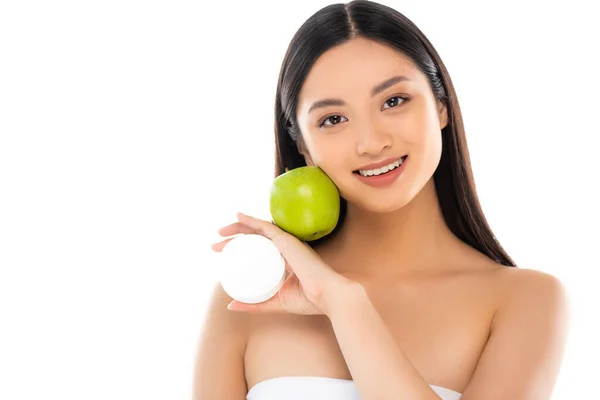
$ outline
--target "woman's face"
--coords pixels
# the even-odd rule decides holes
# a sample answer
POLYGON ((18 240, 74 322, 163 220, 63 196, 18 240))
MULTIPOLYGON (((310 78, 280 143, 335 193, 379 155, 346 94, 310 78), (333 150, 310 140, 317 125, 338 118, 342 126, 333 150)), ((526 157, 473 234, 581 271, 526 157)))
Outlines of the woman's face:
POLYGON ((315 63, 305 81, 299 96, 297 119, 302 134, 299 145, 309 165, 317 165, 336 183, 341 194, 349 203, 374 212, 392 211, 406 205, 431 178, 439 162, 441 154, 441 130, 447 123, 446 110, 436 102, 426 77, 408 60, 392 48, 363 38, 355 38, 323 54, 315 63), (369 165, 382 163, 389 166, 378 169, 369 165), (398 168, 402 157, 406 157, 398 168))

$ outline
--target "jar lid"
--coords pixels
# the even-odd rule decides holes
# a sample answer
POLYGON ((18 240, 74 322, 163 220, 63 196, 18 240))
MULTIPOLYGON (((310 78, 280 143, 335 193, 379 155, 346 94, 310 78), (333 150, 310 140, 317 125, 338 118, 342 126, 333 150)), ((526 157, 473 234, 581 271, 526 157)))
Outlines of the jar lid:
POLYGON ((238 301, 251 304, 263 302, 274 296, 279 291, 285 280, 285 260, 271 240, 259 234, 245 234, 236 237, 226 244, 221 251, 220 280, 222 287, 229 296, 238 301))

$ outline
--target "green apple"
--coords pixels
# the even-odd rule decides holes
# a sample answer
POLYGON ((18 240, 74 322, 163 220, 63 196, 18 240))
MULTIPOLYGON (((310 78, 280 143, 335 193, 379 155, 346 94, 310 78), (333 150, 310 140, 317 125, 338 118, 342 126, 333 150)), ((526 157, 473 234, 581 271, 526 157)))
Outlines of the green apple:
POLYGON ((338 189, 331 179, 318 166, 304 166, 287 171, 276 178, 272 183, 270 194, 270 211, 273 222, 283 230, 295 236, 302 241, 311 241, 319 239, 331 233, 337 225, 340 212, 340 198, 338 189))

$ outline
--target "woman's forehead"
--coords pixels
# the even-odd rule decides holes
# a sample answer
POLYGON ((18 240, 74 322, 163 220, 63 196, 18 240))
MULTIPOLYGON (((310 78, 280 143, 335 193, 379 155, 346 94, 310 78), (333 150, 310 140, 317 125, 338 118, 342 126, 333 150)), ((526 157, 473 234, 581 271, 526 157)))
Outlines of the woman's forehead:
MULTIPOLYGON (((413 91, 427 89, 426 77, 410 62, 392 50, 387 50, 387 54, 381 54, 377 57, 367 57, 359 52, 332 52, 323 54, 328 58, 319 59, 309 73, 299 94, 298 113, 307 114, 314 103, 333 98, 349 101, 357 97, 368 99, 392 86, 404 87, 413 91)), ((341 50, 336 48, 331 50, 341 50)))
POLYGON ((407 82, 418 82, 421 77, 419 71, 409 59, 391 47, 363 39, 354 39, 329 50, 319 57, 310 70, 303 85, 301 94, 307 95, 314 94, 324 95, 323 91, 339 91, 354 86, 364 86, 369 89, 381 82, 394 76, 404 76, 408 78, 407 82))

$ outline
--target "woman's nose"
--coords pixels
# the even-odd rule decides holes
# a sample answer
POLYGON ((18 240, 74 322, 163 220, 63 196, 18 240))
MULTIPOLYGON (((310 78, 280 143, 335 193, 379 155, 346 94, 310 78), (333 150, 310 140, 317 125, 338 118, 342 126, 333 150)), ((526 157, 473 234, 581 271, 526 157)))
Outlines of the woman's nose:
POLYGON ((358 155, 372 154, 375 155, 381 153, 386 148, 390 147, 393 143, 391 134, 380 128, 375 128, 372 127, 368 128, 363 128, 362 132, 358 135, 357 146, 357 151, 358 155))

